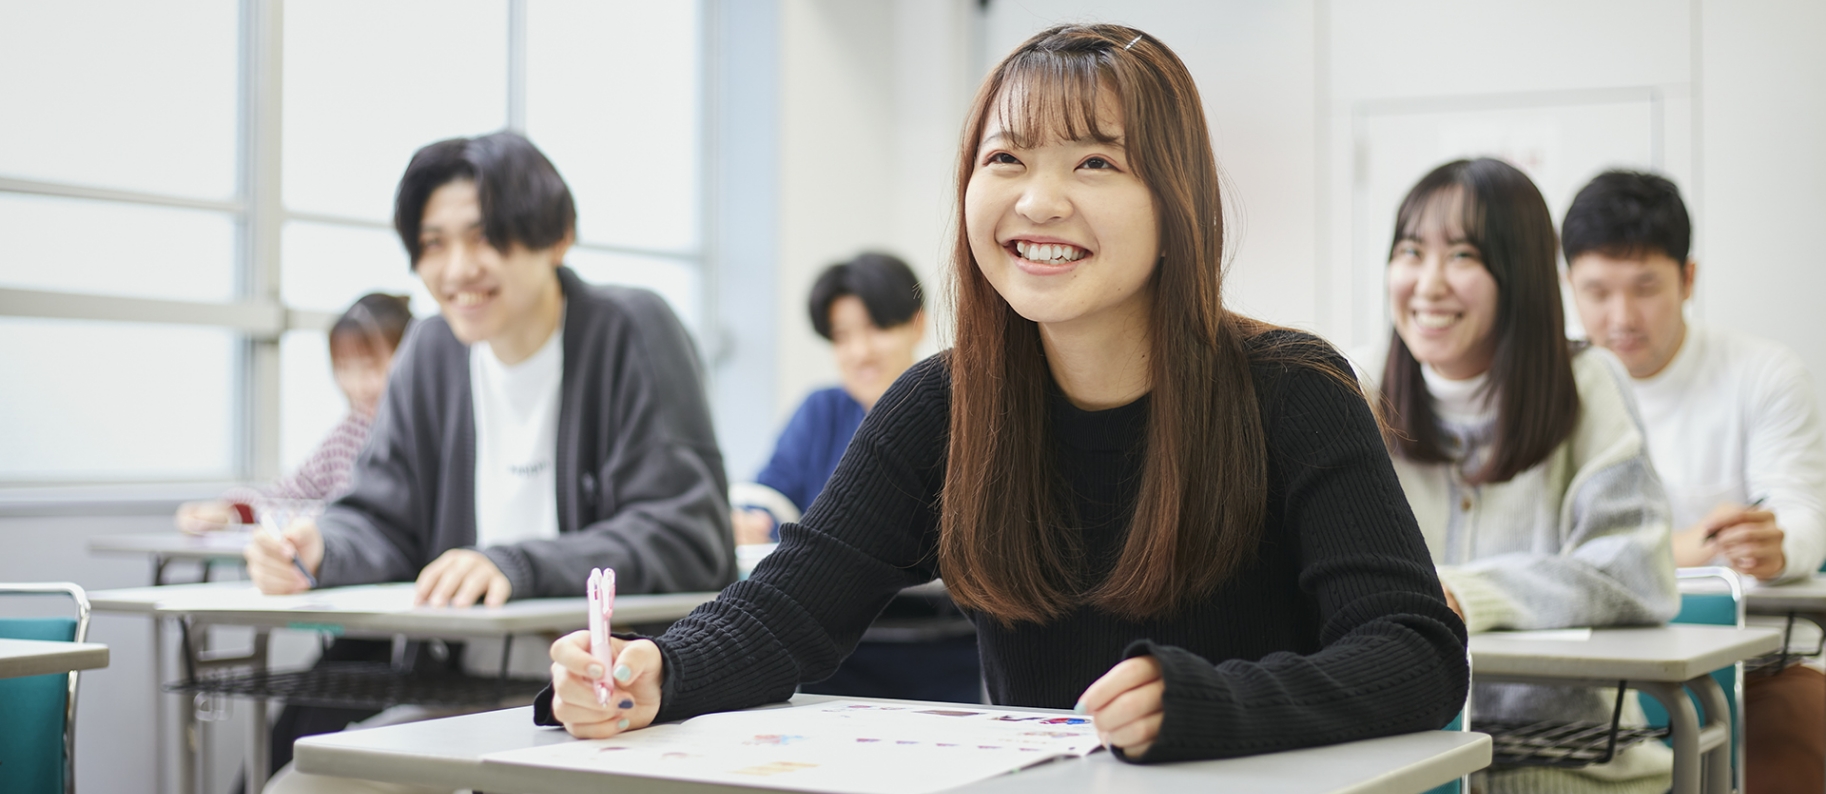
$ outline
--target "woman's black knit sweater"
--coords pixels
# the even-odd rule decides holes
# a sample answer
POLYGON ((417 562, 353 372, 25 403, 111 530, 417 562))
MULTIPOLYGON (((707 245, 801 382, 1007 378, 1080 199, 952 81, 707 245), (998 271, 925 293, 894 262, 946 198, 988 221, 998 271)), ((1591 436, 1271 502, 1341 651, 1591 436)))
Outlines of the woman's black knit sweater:
MULTIPOLYGON (((1166 681, 1161 735, 1144 760, 1148 762, 1254 754, 1441 727, 1462 707, 1467 685, 1464 626, 1445 605, 1429 557, 1365 401, 1338 380, 1307 365, 1276 363, 1258 349, 1252 369, 1268 448, 1270 493, 1260 552, 1212 594, 1169 618, 1135 622, 1085 606, 1042 626, 976 617, 989 693, 1000 704, 1070 708, 1093 681, 1125 657, 1151 653, 1161 664, 1166 681)), ((798 683, 830 676, 889 598, 902 588, 942 576, 937 566, 938 506, 947 455, 950 389, 946 355, 924 360, 904 374, 870 412, 826 489, 799 524, 782 526, 780 546, 754 573, 656 638, 666 662, 661 721, 784 700, 798 683)), ((1107 411, 1079 411, 1055 391, 1048 422, 1091 572, 1111 569, 1136 500, 1148 399, 1107 411)), ((1349 366, 1333 354, 1331 363, 1347 374, 1349 366)))

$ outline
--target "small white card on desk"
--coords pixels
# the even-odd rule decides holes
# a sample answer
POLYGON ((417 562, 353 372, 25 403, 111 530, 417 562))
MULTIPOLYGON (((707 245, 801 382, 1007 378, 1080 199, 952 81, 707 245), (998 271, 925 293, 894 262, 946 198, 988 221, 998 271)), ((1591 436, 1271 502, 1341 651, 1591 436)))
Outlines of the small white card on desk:
POLYGON ((1593 629, 1587 627, 1546 630, 1508 631, 1500 631, 1488 632, 1488 636, 1501 637, 1507 639, 1546 641, 1562 641, 1577 642, 1590 641, 1593 629))
POLYGON ((484 763, 576 770, 810 792, 855 792, 859 794, 921 794, 949 789, 1055 759, 1083 756, 1101 747, 1089 717, 1025 712, 961 705, 947 706, 837 700, 799 706, 708 714, 679 723, 655 726, 603 740, 581 740, 483 755, 484 763))
POLYGON ((329 588, 288 595, 265 595, 250 585, 246 589, 218 590, 193 592, 159 601, 158 608, 200 612, 207 611, 259 612, 272 611, 294 611, 376 613, 406 612, 412 610, 415 584, 411 583, 388 583, 382 584, 329 588))

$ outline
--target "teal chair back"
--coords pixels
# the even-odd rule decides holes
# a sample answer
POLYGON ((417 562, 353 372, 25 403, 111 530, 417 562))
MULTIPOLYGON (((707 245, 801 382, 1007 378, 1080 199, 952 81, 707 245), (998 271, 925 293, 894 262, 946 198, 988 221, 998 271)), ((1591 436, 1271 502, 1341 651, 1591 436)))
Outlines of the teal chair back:
MULTIPOLYGON (((1680 580, 1692 582, 1708 579, 1718 579, 1725 585, 1722 592, 1682 592, 1680 612, 1669 622, 1686 624, 1744 626, 1744 610, 1741 584, 1735 573, 1726 568, 1691 568, 1678 570, 1680 580)), ((1741 774, 1742 709, 1739 705, 1741 690, 1741 664, 1713 671, 1712 676, 1720 685, 1730 710, 1734 779, 1741 774)), ((1640 702, 1651 726, 1664 727, 1668 726, 1668 715, 1658 702, 1646 695, 1639 695, 1640 702)), ((1707 717, 1704 707, 1694 695, 1687 693, 1704 721, 1707 717)))
MULTIPOLYGON (((74 673, 0 679, 0 736, 0 791, 22 794, 67 794, 74 791, 73 752, 75 697, 78 675, 74 673)), ((67 642, 86 640, 89 604, 81 588, 71 584, 29 585, 0 584, 0 594, 65 594, 76 600, 77 614, 74 618, 0 618, 0 638, 67 642)))

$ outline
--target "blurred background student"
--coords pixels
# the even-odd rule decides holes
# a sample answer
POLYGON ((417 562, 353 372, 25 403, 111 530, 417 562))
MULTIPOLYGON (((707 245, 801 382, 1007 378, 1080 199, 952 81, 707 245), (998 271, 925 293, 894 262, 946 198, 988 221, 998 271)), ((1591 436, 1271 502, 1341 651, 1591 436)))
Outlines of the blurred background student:
POLYGON ((818 334, 830 342, 842 385, 813 391, 799 406, 778 439, 769 462, 752 483, 741 483, 732 488, 733 520, 738 543, 749 545, 778 541, 778 523, 797 521, 824 487, 867 411, 911 364, 926 328, 922 287, 913 271, 900 259, 887 254, 863 253, 851 260, 828 267, 814 282, 807 305, 812 325, 818 334))
MULTIPOLYGON (((890 385, 912 365, 926 326, 921 283, 906 263, 890 254, 864 253, 826 269, 813 284, 808 303, 811 322, 818 334, 831 342, 842 385, 815 391, 804 400, 780 435, 768 464, 753 481, 732 487, 732 519, 738 544, 750 546, 778 541, 778 525, 797 521, 822 491, 864 417, 890 385)), ((982 701, 981 672, 974 629, 945 595, 902 595, 892 601, 853 653, 830 679, 801 687, 804 691, 825 694, 970 702, 982 701)))
MULTIPOLYGON (((1653 174, 1614 169, 1598 175, 1578 193, 1564 217, 1561 236, 1568 277, 1583 324, 1592 342, 1613 351, 1628 369, 1648 435, 1657 473, 1668 488, 1674 525, 1673 554, 1678 566, 1724 565, 1766 582, 1806 578, 1826 559, 1826 450, 1816 397, 1802 361, 1782 344, 1725 327, 1687 323, 1684 307, 1693 295, 1697 264, 1690 256, 1691 228, 1687 208, 1672 180, 1653 174)), ((1794 794, 1826 791, 1826 677, 1794 656, 1794 666, 1768 666, 1744 679, 1746 788, 1759 794, 1794 794)), ((1780 617, 1768 616, 1763 624, 1793 630, 1780 617)), ((1811 648, 1815 640, 1796 638, 1790 647, 1811 648)))
POLYGON ((332 366, 337 386, 349 402, 349 411, 295 470, 267 486, 233 488, 218 499, 184 503, 174 517, 179 530, 198 534, 256 521, 258 511, 271 504, 284 504, 293 510, 303 507, 309 512, 347 489, 356 458, 365 443, 384 389, 394 353, 412 319, 408 296, 370 293, 357 300, 331 327, 328 338, 332 366))
MULTIPOLYGON (((1366 390, 1388 410, 1390 455, 1452 606, 1471 631, 1655 624, 1671 619, 1678 607, 1669 534, 1669 503, 1654 470, 1623 368, 1606 349, 1573 347, 1564 334, 1553 222, 1543 197, 1525 174, 1500 160, 1447 162, 1420 180, 1400 205, 1387 273, 1387 292, 1394 329, 1376 388, 1366 390)), ((1575 770, 1533 766, 1489 774, 1491 792, 1590 792, 1658 794, 1671 786, 1671 755, 1661 743, 1647 742, 1619 751, 1614 761, 1575 770)), ((1481 683, 1473 688, 1472 713, 1482 720, 1609 720, 1617 694, 1609 689, 1481 683)), ((1626 721, 1644 721, 1635 697, 1626 699, 1626 721)))

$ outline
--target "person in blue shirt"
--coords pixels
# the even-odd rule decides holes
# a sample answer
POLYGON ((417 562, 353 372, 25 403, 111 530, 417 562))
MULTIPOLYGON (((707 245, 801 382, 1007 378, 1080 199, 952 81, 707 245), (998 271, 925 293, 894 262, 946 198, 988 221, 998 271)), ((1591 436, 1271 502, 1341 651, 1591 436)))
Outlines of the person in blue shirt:
POLYGON ((912 270, 900 259, 886 254, 866 253, 827 268, 814 283, 807 306, 815 331, 831 342, 842 385, 815 391, 801 404, 778 439, 771 460, 752 483, 739 484, 733 491, 735 532, 739 545, 777 541, 778 524, 796 521, 821 492, 866 413, 901 373, 911 366, 926 327, 921 285, 912 270))
MULTIPOLYGON (((754 481, 732 488, 733 520, 738 544, 752 545, 777 541, 779 524, 795 522, 819 496, 866 414, 887 389, 915 360, 915 350, 926 332, 921 285, 912 270, 897 257, 868 252, 827 268, 814 283, 807 306, 814 329, 831 342, 842 385, 814 391, 799 407, 780 436, 771 459, 754 481)), ((974 628, 945 594, 897 596, 876 620, 860 644, 830 679, 801 686, 802 691, 824 694, 976 703, 982 700, 981 667, 974 628)))

